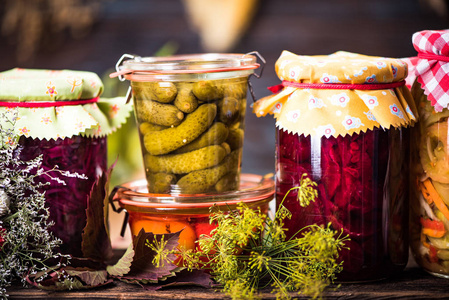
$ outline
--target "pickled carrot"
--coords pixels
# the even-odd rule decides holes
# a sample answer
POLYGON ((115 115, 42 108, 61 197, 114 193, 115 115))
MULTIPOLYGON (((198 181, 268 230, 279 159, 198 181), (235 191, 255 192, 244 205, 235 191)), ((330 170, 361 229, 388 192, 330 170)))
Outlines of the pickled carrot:
POLYGON ((433 202, 432 197, 431 199, 430 194, 427 190, 423 183, 419 183, 418 186, 418 187, 421 191, 424 198, 425 200, 426 198, 427 203, 430 204, 433 202))
POLYGON ((426 179, 423 183, 429 195, 433 202, 436 206, 441 212, 444 216, 445 218, 449 220, 449 211, 446 205, 438 193, 433 186, 429 179, 426 179))

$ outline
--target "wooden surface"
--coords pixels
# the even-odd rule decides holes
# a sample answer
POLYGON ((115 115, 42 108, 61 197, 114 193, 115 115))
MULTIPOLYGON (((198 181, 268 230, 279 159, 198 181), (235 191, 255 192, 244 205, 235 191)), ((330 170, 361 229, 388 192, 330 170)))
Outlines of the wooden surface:
MULTIPOLYGON (((449 299, 449 280, 435 277, 423 271, 417 267, 415 263, 411 261, 405 270, 398 277, 387 280, 369 283, 347 284, 343 284, 336 290, 329 289, 324 296, 324 299, 449 299)), ((223 294, 216 292, 212 289, 208 289, 196 287, 188 287, 168 288, 157 291, 147 291, 140 287, 116 281, 111 285, 96 289, 81 291, 59 292, 49 292, 31 288, 21 288, 15 287, 8 290, 11 299, 224 299, 223 294)), ((264 291, 260 294, 262 299, 276 299, 269 291, 264 291)), ((297 297, 300 299, 307 297, 297 297)))

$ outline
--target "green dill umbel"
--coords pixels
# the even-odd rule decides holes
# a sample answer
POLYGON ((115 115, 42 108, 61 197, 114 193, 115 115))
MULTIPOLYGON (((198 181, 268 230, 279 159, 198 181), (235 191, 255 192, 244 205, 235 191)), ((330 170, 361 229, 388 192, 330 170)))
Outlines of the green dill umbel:
MULTIPOLYGON (((49 181, 54 180, 64 185, 62 180, 51 175, 52 170, 63 174, 67 173, 58 170, 56 165, 54 169, 45 171, 42 167, 42 155, 26 162, 20 159, 21 146, 17 144, 17 138, 12 131, 18 114, 14 109, 1 114, 0 118, 8 120, 10 127, 6 128, 0 126, 0 229, 0 238, 1 242, 0 253, 0 298, 7 298, 6 288, 14 281, 20 281, 25 284, 27 275, 34 274, 48 269, 47 263, 52 260, 51 266, 56 260, 60 263, 69 257, 56 253, 56 248, 61 244, 61 240, 53 236, 49 230, 53 223, 49 221, 49 212, 45 204, 45 193, 40 190, 46 183, 37 180, 38 177, 47 177, 49 181)), ((80 176, 71 174, 66 174, 70 176, 80 176)))
MULTIPOLYGON (((210 234, 200 236, 198 251, 189 250, 180 252, 186 267, 190 269, 198 268, 209 270, 214 279, 222 288, 225 293, 233 299, 257 299, 258 289, 271 288, 276 295, 278 299, 291 299, 291 292, 296 292, 314 298, 320 298, 326 287, 330 285, 342 268, 342 263, 337 262, 338 252, 349 238, 333 230, 328 226, 311 225, 304 228, 295 236, 287 240, 283 220, 291 217, 291 212, 283 206, 282 200, 273 219, 267 218, 265 213, 258 209, 253 209, 242 203, 238 205, 236 211, 226 212, 220 211, 217 207, 213 207, 211 212, 210 223, 218 225, 210 234)), ((316 199, 317 193, 314 182, 303 176, 299 186, 290 190, 298 189, 298 199, 304 207, 316 199)))

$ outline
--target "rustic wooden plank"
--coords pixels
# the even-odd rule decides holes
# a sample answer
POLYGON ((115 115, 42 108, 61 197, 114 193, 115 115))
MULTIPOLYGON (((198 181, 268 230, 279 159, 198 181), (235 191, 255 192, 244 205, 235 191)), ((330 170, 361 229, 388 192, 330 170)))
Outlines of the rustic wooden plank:
MULTIPOLYGON (((332 287, 325 294, 325 299, 442 299, 449 299, 448 279, 434 277, 414 265, 409 267, 396 277, 387 280, 365 283, 342 284, 339 288, 332 287)), ((34 288, 25 288, 13 287, 8 290, 11 299, 79 299, 83 298, 94 299, 205 299, 224 299, 223 294, 217 292, 212 289, 208 289, 190 286, 184 287, 168 288, 157 291, 148 291, 138 286, 124 283, 118 281, 108 286, 85 291, 53 292, 42 291, 34 288)), ((261 294, 261 299, 275 299, 275 296, 265 289, 261 294)), ((303 299, 308 297, 297 297, 303 299)))

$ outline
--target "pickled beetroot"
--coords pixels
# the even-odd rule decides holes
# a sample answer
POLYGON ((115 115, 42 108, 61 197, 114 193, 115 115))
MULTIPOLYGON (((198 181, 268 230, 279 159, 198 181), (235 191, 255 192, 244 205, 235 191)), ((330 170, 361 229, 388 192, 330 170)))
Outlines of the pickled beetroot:
MULTIPOLYGON (((400 219, 404 227, 393 235, 399 237, 399 243, 407 243, 407 210, 403 203, 407 201, 405 194, 390 195, 390 183, 400 181, 407 185, 405 170, 393 170, 394 166, 406 167, 407 157, 403 144, 405 137, 401 130, 384 131, 380 130, 368 131, 364 133, 328 138, 324 137, 320 138, 287 133, 278 129, 277 134, 276 189, 278 205, 291 187, 299 186, 302 174, 305 173, 318 184, 318 199, 305 208, 299 206, 296 192, 292 191, 285 200, 284 205, 295 214, 291 220, 285 220, 285 225, 288 229, 287 235, 292 236, 295 232, 312 223, 323 224, 331 223, 334 230, 341 230, 351 238, 351 250, 344 250, 341 254, 344 264, 344 269, 338 279, 343 280, 369 280, 388 277, 389 266, 403 268, 407 261, 407 253, 388 253, 393 247, 388 247, 389 237, 393 234, 389 225, 393 218, 400 219), (400 162, 391 162, 389 158, 398 157, 393 151, 403 151, 400 162), (390 174, 400 174, 401 178, 391 181, 390 174), (394 209, 391 205, 400 205, 402 209, 394 209), (391 261, 391 257, 397 257, 398 261, 391 261)), ((401 248, 393 251, 406 251, 401 248)))
MULTIPOLYGON (((82 233, 87 221, 86 214, 87 202, 93 185, 98 176, 107 169, 107 152, 106 137, 102 138, 92 138, 79 136, 75 136, 71 138, 53 140, 43 140, 28 138, 22 136, 19 142, 23 147, 21 154, 22 160, 29 160, 43 154, 42 169, 47 170, 53 169, 56 165, 61 170, 85 175, 88 179, 83 179, 75 177, 68 177, 56 172, 52 172, 52 176, 59 178, 67 184, 63 185, 54 181, 50 181, 50 184, 45 186, 45 192, 46 202, 50 212, 50 220, 55 222, 55 225, 51 227, 52 232, 63 241, 61 248, 62 253, 71 254, 78 257, 82 256, 81 246, 82 238, 82 233)), ((44 177, 42 180, 48 181, 44 177)))

